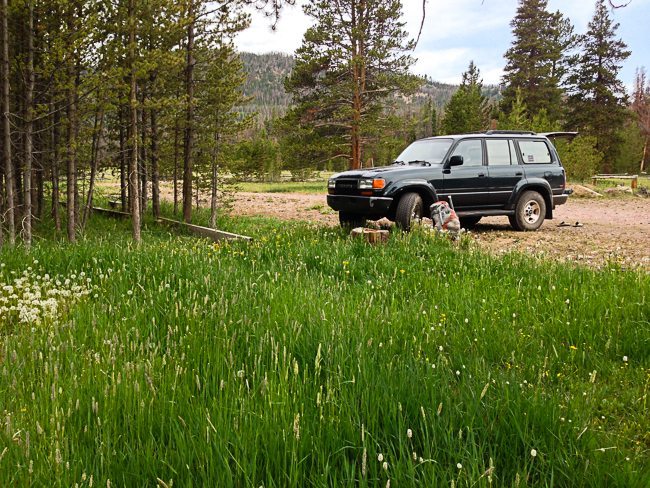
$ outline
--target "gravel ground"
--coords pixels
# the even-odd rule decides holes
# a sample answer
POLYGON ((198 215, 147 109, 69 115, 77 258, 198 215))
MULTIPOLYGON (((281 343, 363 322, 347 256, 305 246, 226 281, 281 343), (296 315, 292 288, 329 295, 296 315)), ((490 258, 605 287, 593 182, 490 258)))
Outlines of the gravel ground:
MULTIPOLYGON (((619 198, 570 198, 567 204, 556 207, 554 220, 547 220, 537 232, 524 233, 511 231, 506 217, 492 217, 481 220, 472 233, 481 247, 495 253, 517 251, 564 261, 598 267, 610 262, 615 262, 626 268, 639 268, 650 271, 650 198, 626 196, 619 198), (560 222, 570 223, 570 226, 559 226, 560 222), (572 226, 577 222, 581 223, 581 227, 572 226)), ((332 225, 338 225, 338 216, 327 207, 325 195, 282 193, 238 193, 234 209, 234 215, 261 215, 293 220, 304 220, 332 225)))

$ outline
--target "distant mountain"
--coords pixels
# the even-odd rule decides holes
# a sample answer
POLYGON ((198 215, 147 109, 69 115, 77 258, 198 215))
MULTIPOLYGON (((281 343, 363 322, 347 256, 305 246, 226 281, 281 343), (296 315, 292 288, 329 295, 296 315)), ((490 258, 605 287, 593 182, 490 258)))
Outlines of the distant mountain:
POLYGON ((290 74, 294 64, 293 56, 281 53, 257 54, 242 52, 240 56, 247 74, 247 80, 244 85, 244 94, 253 99, 243 110, 248 113, 258 112, 260 121, 262 121, 284 115, 291 102, 291 96, 284 91, 284 79, 290 74))
MULTIPOLYGON (((291 96, 284 91, 284 80, 290 73, 294 65, 293 56, 282 53, 257 54, 242 52, 240 56, 248 77, 244 87, 244 94, 252 98, 251 102, 244 107, 243 111, 247 113, 257 112, 259 115, 258 120, 262 122, 284 114, 291 102, 291 96)), ((442 113, 444 107, 458 88, 458 85, 439 83, 425 76, 424 83, 416 94, 403 98, 402 110, 409 111, 419 110, 426 102, 431 97, 439 113, 442 113)), ((491 99, 500 99, 499 87, 489 85, 484 87, 484 94, 491 99)))

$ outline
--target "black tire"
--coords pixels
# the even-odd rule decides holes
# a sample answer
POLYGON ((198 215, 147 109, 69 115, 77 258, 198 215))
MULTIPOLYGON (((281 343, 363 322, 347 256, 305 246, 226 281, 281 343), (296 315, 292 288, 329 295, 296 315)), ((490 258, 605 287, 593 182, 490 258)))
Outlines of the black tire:
POLYGON ((399 228, 405 231, 409 231, 414 221, 422 218, 423 212, 423 201, 419 194, 415 193, 405 193, 399 200, 396 210, 395 221, 399 228))
POLYGON ((459 219, 461 227, 462 228, 467 229, 471 229, 475 227, 481 219, 483 217, 479 216, 469 216, 467 217, 460 217, 459 219))
POLYGON ((516 231, 532 231, 536 230, 543 224, 546 213, 546 203, 541 194, 535 191, 525 191, 518 199, 515 209, 515 214, 509 217, 510 224, 516 231))
POLYGON ((357 227, 361 227, 365 226, 366 222, 366 218, 360 215, 344 212, 339 212, 339 221, 342 228, 347 229, 352 229, 357 227))

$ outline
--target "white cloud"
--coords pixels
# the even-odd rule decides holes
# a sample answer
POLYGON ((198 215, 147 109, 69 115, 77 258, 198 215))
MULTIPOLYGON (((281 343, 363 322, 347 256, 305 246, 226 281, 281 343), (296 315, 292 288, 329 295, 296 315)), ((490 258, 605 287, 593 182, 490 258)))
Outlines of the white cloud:
POLYGON ((251 26, 236 37, 235 43, 240 51, 257 53, 280 52, 291 54, 300 46, 304 33, 311 24, 310 20, 303 12, 301 7, 297 5, 293 6, 287 5, 283 9, 275 30, 271 30, 272 19, 266 17, 261 13, 253 9, 249 10, 252 16, 251 26))
MULTIPOLYGON (((504 2, 500 0, 459 0, 453 1, 427 0, 426 14, 420 42, 424 44, 442 40, 448 43, 457 42, 463 43, 481 34, 503 26, 508 27, 509 23, 515 12, 514 2, 504 2)), ((422 19, 422 0, 405 0, 404 5, 404 17, 409 31, 414 37, 418 33, 422 19)), ((485 37, 484 42, 489 41, 485 37)))
POLYGON ((450 48, 452 49, 422 51, 417 53, 417 61, 413 69, 414 72, 421 75, 427 75, 433 77, 435 81, 439 81, 444 83, 457 84, 460 82, 461 74, 467 66, 466 60, 469 55, 468 49, 464 48, 450 48), (464 66, 459 72, 458 66, 464 66))

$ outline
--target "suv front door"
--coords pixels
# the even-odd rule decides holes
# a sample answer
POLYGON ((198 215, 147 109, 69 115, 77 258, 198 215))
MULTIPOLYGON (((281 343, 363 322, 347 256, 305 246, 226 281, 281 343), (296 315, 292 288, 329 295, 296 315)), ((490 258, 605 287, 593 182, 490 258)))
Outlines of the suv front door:
POLYGON ((443 169, 443 189, 439 193, 442 198, 452 198, 454 209, 470 209, 474 207, 484 206, 489 196, 487 169, 484 165, 483 148, 482 139, 478 138, 460 140, 452 151, 449 157, 459 155, 463 157, 463 165, 443 169))

